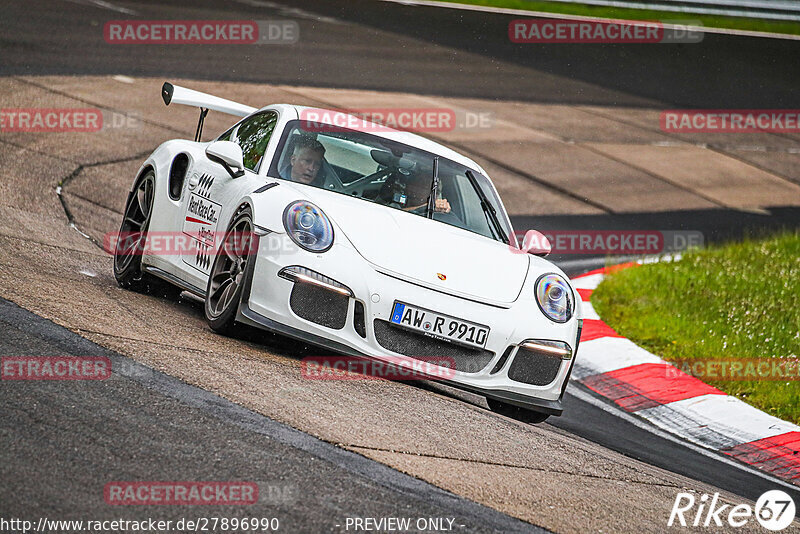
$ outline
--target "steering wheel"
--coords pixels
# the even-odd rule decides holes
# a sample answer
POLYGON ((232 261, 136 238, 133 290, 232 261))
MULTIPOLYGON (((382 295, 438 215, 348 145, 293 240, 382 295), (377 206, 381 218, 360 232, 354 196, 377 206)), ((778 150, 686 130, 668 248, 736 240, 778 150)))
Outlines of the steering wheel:
POLYGON ((351 195, 367 185, 386 176, 388 181, 390 176, 397 170, 389 167, 385 167, 371 174, 358 179, 342 188, 342 192, 346 194, 351 195))
POLYGON ((399 170, 395 168, 390 168, 391 173, 387 177, 383 185, 375 198, 376 201, 381 201, 387 204, 393 201, 394 191, 394 186, 398 178, 399 170))

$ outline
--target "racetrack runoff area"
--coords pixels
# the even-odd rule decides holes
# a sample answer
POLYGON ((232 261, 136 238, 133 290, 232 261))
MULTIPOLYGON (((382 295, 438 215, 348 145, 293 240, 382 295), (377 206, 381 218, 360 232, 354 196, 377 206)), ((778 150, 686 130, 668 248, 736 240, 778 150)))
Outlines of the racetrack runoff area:
MULTIPOLYGON (((636 461, 546 425, 530 426, 491 414, 476 406, 409 385, 379 381, 308 381, 301 377, 299 355, 311 355, 308 350, 268 336, 244 341, 213 335, 204 325, 201 308, 188 301, 172 302, 119 290, 113 280, 110 257, 71 227, 55 188, 63 183, 63 199, 77 229, 96 240, 118 228, 126 193, 141 162, 159 143, 174 137, 192 138, 197 110, 161 104, 158 92, 164 80, 109 77, 20 77, 0 80, 7 108, 100 108, 106 127, 96 132, 62 133, 4 132, 0 138, 0 295, 97 343, 293 427, 511 515, 560 532, 663 530, 676 495, 685 490, 714 494, 715 488, 636 461)), ((717 137, 722 148, 698 147, 699 136, 666 134, 658 127, 661 110, 543 105, 360 91, 169 80, 175 83, 255 106, 279 102, 346 108, 442 108, 454 110, 456 117, 490 118, 484 125, 426 134, 475 158, 493 178, 510 213, 514 216, 619 214, 687 209, 761 211, 772 207, 800 205, 797 138, 790 135, 750 134, 717 137)), ((235 119, 211 112, 206 120, 205 139, 223 131, 235 119)), ((723 492, 725 502, 738 503, 742 500, 723 492)))

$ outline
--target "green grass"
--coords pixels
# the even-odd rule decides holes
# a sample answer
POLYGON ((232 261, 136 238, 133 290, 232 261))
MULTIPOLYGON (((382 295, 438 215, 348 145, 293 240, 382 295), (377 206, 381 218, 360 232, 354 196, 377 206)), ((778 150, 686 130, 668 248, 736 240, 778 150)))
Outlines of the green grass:
POLYGON ((703 26, 720 28, 800 35, 800 22, 780 21, 742 17, 730 17, 714 15, 704 15, 691 13, 595 6, 583 4, 569 4, 557 2, 517 0, 442 0, 448 2, 553 13, 628 20, 684 20, 699 21, 703 26))
MULTIPOLYGON (((650 264, 619 271, 608 276, 591 296, 592 304, 603 320, 622 335, 669 361, 766 359, 784 359, 797 360, 800 355, 800 232, 791 232, 760 240, 749 239, 744 242, 687 253, 681 261, 650 264)), ((714 386, 784 420, 800 423, 800 380, 788 381, 784 380, 736 381, 704 380, 714 386)))

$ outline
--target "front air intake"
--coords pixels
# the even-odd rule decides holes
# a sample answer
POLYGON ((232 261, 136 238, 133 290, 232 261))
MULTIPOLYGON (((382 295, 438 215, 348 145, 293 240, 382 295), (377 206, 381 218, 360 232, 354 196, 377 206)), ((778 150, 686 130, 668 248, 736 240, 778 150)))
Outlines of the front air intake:
POLYGON ((544 386, 553 382, 556 378, 563 362, 572 358, 572 351, 569 346, 562 342, 542 341, 530 341, 521 344, 513 360, 508 372, 508 377, 515 381, 538 386, 544 386))
POLYGON ((349 298, 342 294, 333 292, 319 286, 299 282, 294 284, 290 298, 290 305, 293 312, 301 318, 329 328, 338 330, 344 328, 346 322, 349 298))
POLYGON ((451 358, 455 363, 455 370, 467 373, 476 373, 484 369, 494 357, 494 353, 483 349, 471 349, 436 339, 393 326, 387 321, 375 319, 373 323, 377 342, 385 349, 422 361, 428 361, 433 358, 451 358))
POLYGON ((292 281, 294 285, 290 297, 290 307, 295 314, 304 319, 332 329, 343 329, 346 323, 349 299, 353 294, 351 290, 337 281, 315 271, 299 266, 284 267, 278 274, 279 277, 292 281))

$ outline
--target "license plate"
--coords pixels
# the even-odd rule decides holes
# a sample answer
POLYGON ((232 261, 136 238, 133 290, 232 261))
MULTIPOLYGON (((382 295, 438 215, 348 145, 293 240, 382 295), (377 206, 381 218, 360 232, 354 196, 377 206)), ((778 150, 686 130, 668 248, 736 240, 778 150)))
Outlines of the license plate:
POLYGON ((488 327, 401 302, 395 301, 390 322, 397 326, 414 331, 433 338, 473 348, 484 348, 490 331, 488 327))

